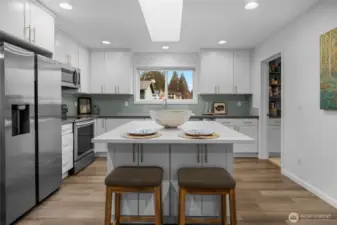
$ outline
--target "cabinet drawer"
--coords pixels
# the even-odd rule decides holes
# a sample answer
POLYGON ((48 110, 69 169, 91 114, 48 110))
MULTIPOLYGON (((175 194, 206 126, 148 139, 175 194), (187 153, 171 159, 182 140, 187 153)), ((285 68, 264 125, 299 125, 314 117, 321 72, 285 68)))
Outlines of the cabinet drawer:
POLYGON ((62 152, 63 150, 64 149, 69 148, 73 148, 73 133, 69 133, 71 134, 63 135, 62 138, 62 152))
POLYGON ((71 169, 73 166, 73 152, 71 151, 69 152, 65 153, 67 154, 62 154, 62 173, 64 173, 71 169))
POLYGON ((69 124, 62 125, 62 136, 65 135, 72 133, 73 133, 73 124, 71 123, 69 124))
POLYGON ((216 119, 215 121, 225 125, 233 126, 237 125, 238 121, 239 120, 233 119, 216 119))
POLYGON ((239 119, 241 120, 236 120, 238 121, 238 125, 241 126, 247 126, 251 125, 256 126, 258 125, 258 120, 256 119, 239 119))
POLYGON ((280 126, 281 124, 281 119, 269 119, 268 121, 268 125, 273 126, 280 126))

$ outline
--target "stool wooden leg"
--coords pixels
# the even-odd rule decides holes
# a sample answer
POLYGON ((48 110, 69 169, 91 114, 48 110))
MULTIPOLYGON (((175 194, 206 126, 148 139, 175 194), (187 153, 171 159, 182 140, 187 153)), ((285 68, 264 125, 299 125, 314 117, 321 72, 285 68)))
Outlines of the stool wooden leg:
POLYGON ((235 193, 235 189, 231 189, 230 192, 230 199, 229 197, 230 203, 230 215, 231 215, 230 217, 231 225, 237 225, 236 208, 236 202, 235 193))
POLYGON ((157 225, 161 225, 162 221, 162 214, 161 207, 162 209, 161 202, 161 189, 160 187, 156 187, 154 190, 154 198, 155 214, 155 224, 157 225))
POLYGON ((118 225, 119 225, 120 220, 120 216, 121 200, 121 194, 119 193, 115 193, 114 205, 115 209, 114 208, 115 212, 115 223, 113 224, 118 225))
POLYGON ((226 194, 221 194, 221 215, 222 225, 227 225, 227 207, 226 194))
POLYGON ((179 223, 177 224, 181 225, 185 225, 185 200, 186 190, 183 188, 179 188, 179 223))
POLYGON ((111 218, 112 202, 112 192, 110 188, 108 187, 106 187, 106 199, 105 216, 105 225, 111 225, 111 218))

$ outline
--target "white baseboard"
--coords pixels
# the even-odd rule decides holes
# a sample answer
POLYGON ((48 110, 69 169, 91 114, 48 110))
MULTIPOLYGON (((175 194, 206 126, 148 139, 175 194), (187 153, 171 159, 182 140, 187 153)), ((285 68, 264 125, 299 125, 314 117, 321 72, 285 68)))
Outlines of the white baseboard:
POLYGON ((95 152, 95 157, 102 158, 106 158, 107 156, 107 152, 95 152))
POLYGON ((68 171, 62 174, 62 179, 64 179, 69 176, 69 172, 68 171))
POLYGON ((337 209, 337 199, 335 199, 331 197, 325 193, 315 187, 304 180, 300 178, 292 173, 284 169, 281 169, 282 174, 286 176, 301 186, 306 189, 310 192, 318 197, 322 200, 329 204, 337 209))
POLYGON ((235 153, 235 151, 233 155, 235 159, 236 158, 258 158, 258 154, 256 153, 235 153))

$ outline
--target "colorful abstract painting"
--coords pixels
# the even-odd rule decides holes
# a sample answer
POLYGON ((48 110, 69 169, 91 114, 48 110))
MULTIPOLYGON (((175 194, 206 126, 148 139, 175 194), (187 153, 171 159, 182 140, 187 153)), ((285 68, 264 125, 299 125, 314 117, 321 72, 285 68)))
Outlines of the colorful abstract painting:
POLYGON ((320 39, 320 108, 326 110, 337 110, 337 28, 322 35, 320 39))

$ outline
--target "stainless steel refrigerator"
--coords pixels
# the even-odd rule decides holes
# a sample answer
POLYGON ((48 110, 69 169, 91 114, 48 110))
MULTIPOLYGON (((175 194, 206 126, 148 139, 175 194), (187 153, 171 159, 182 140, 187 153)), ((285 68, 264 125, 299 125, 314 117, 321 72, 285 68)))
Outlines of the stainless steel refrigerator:
POLYGON ((0 195, 1 225, 12 223, 59 187, 62 181, 61 118, 61 71, 59 66, 56 62, 12 45, 5 43, 0 43, 0 149, 0 167, 1 191, 0 195))

